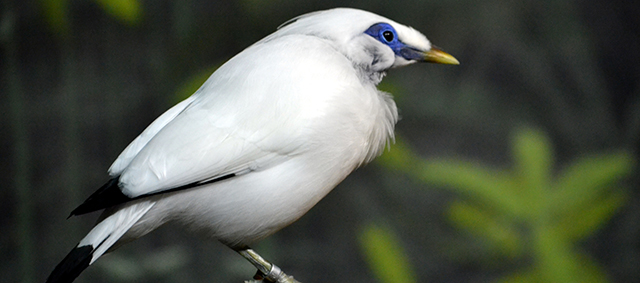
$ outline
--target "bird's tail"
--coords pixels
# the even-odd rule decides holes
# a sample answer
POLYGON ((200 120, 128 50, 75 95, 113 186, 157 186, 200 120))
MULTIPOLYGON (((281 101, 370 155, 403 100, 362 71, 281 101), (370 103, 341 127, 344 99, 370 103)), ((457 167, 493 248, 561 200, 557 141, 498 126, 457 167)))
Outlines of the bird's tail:
POLYGON ((72 282, 85 269, 111 248, 143 215, 151 209, 155 202, 151 201, 143 201, 124 207, 107 217, 96 225, 79 243, 55 268, 46 281, 48 283, 57 283, 72 282))

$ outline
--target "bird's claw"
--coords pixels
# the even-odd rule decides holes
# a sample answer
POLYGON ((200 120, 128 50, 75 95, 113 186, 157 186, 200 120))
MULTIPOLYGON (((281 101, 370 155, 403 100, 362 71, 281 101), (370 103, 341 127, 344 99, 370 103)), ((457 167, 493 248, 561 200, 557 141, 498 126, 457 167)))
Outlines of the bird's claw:
POLYGON ((245 283, 301 283, 294 279, 293 276, 286 275, 279 267, 273 265, 268 275, 266 275, 259 270, 256 273, 253 278, 254 280, 245 281, 245 283))

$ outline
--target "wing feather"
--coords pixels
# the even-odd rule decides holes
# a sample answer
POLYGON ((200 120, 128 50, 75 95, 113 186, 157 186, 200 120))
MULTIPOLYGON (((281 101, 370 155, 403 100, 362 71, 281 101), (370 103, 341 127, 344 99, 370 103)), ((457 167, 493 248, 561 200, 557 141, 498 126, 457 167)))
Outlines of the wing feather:
MULTIPOLYGON (((139 144, 145 143, 120 173, 120 186, 124 194, 132 198, 161 192, 194 183, 231 175, 237 176, 276 165, 307 149, 315 143, 310 132, 317 129, 309 124, 318 122, 318 118, 327 114, 327 107, 346 86, 338 84, 326 84, 319 76, 329 76, 333 81, 346 75, 336 71, 336 66, 352 68, 347 58, 327 46, 323 40, 300 36, 289 36, 282 39, 254 45, 237 55, 217 70, 193 97, 191 101, 171 120, 172 114, 162 121, 165 125, 150 138, 142 138, 139 144), (309 70, 307 62, 290 62, 294 60, 309 60, 319 66, 309 70)), ((138 146, 131 146, 130 153, 134 153, 138 146)), ((123 165, 130 156, 125 154, 123 165)))
POLYGON ((190 97, 174 106, 165 112, 155 120, 137 137, 127 146, 114 162, 109 169, 109 175, 113 177, 118 176, 129 164, 133 159, 146 144, 165 126, 183 111, 195 98, 195 96, 190 96, 190 97))

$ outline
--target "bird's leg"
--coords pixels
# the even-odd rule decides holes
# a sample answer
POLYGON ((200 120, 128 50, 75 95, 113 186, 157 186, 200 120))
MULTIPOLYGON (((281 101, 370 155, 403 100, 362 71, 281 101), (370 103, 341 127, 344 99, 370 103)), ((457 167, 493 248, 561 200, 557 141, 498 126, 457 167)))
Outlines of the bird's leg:
MULTIPOLYGON (((246 259, 250 262, 257 268, 259 273, 261 273, 267 279, 275 282, 276 277, 279 276, 280 269, 276 266, 270 263, 263 258, 253 250, 249 248, 244 249, 236 251, 239 253, 246 259)), ((253 278, 256 279, 262 279, 260 278, 253 278)))
MULTIPOLYGON (((301 283, 294 279, 290 276, 286 275, 280 268, 273 264, 267 261, 258 254, 253 250, 247 247, 246 248, 235 250, 240 254, 246 259, 254 265, 258 270, 258 271, 254 277, 254 279, 259 280, 263 280, 267 282, 282 283, 301 283)), ((262 282, 260 281, 248 281, 251 282, 262 282)))

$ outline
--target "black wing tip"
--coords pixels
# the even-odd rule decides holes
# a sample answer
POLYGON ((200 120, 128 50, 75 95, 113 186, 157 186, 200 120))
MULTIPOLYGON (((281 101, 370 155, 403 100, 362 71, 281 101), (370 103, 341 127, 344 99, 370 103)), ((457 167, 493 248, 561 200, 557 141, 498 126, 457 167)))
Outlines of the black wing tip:
POLYGON ((114 177, 92 194, 80 205, 72 211, 67 219, 75 215, 79 215, 100 210, 132 200, 132 199, 121 192, 119 185, 119 177, 114 177))
POLYGON ((74 248, 54 269, 47 279, 46 283, 69 283, 74 281, 79 276, 81 272, 89 266, 94 249, 89 245, 74 248))
POLYGON ((203 182, 196 182, 170 189, 164 190, 159 192, 141 195, 133 198, 126 195, 121 191, 119 176, 111 179, 90 196, 80 205, 73 210, 67 218, 71 218, 72 216, 85 214, 127 202, 136 199, 149 196, 171 192, 193 188, 204 185, 228 179, 237 175, 233 173, 225 175, 203 182))

